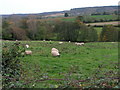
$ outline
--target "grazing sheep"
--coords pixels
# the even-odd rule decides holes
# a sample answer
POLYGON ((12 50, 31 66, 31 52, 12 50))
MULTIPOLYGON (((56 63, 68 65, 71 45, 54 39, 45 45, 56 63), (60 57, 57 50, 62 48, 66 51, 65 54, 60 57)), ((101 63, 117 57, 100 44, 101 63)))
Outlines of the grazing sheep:
POLYGON ((52 56, 60 56, 59 52, 55 51, 51 51, 52 56))
POLYGON ((42 40, 45 41, 47 40, 42 40))
POLYGON ((58 49, 54 48, 53 47, 51 51, 54 51, 59 52, 58 49))
POLYGON ((60 56, 59 52, 56 48, 52 48, 51 51, 52 56, 60 56))
POLYGON ((84 42, 82 42, 81 45, 84 45, 84 42))
POLYGON ((26 50, 25 53, 27 55, 31 55, 32 53, 32 51, 30 50, 26 50))
POLYGON ((29 48, 29 45, 26 44, 26 48, 29 48))
POLYGON ((70 40, 69 43, 71 42, 70 40))
POLYGON ((79 46, 84 45, 84 43, 79 43, 75 42, 75 44, 79 46))
POLYGON ((59 42, 59 44, 63 44, 63 42, 59 42))
POLYGON ((75 42, 75 45, 82 45, 79 43, 75 42))

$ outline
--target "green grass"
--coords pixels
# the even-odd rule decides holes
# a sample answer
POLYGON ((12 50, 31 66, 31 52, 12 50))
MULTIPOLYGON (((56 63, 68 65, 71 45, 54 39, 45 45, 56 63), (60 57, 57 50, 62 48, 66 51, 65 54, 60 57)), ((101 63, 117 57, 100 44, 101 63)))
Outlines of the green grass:
MULTIPOLYGON (((25 56, 21 61, 22 66, 23 70, 22 72, 24 73, 22 77, 23 78, 22 80, 26 82, 28 81, 32 81, 33 79, 33 82, 29 84, 28 84, 24 87, 30 87, 28 88, 34 87, 31 85, 35 84, 34 88, 45 88, 43 87, 49 88, 56 87, 61 84, 60 83, 60 82, 50 80, 42 82, 34 82, 34 81, 35 80, 39 80, 44 78, 46 78, 42 76, 47 76, 48 78, 63 79, 68 74, 66 73, 72 72, 72 74, 70 77, 74 79, 78 79, 79 74, 81 79, 82 78, 83 78, 92 76, 94 72, 95 72, 99 65, 105 65, 105 68, 102 69, 109 71, 110 70, 115 70, 114 67, 114 63, 117 63, 118 61, 118 43, 105 42, 87 43, 86 42, 84 46, 77 46, 73 43, 64 42, 63 44, 59 45, 57 41, 53 42, 55 41, 50 42, 48 41, 42 42, 44 41, 21 41, 21 42, 23 45, 28 44, 30 45, 30 48, 28 49, 32 50, 33 53, 34 54, 25 56), (51 56, 51 48, 53 48, 53 47, 58 49, 60 51, 61 55, 60 57, 55 57, 51 56)), ((8 41, 4 43, 12 43, 14 42, 8 41)), ((64 83, 63 81, 62 83, 64 83)))
MULTIPOLYGON (((119 17, 116 15, 94 15, 90 16, 91 15, 87 16, 83 16, 84 19, 82 20, 88 22, 89 20, 90 23, 94 23, 95 21, 95 20, 99 22, 103 22, 104 21, 105 23, 107 21, 112 22, 110 20, 114 21, 119 17), (101 20, 102 20, 102 21, 101 21, 101 20)), ((58 20, 59 22, 59 20, 63 21, 74 22, 76 20, 77 16, 72 16, 74 17, 57 17, 51 18, 51 17, 47 19, 40 19, 40 21, 45 21, 50 22, 50 23, 55 21, 58 20)), ((96 21, 96 23, 97 23, 97 22, 96 21)))
POLYGON ((117 19, 119 17, 116 15, 94 15, 90 17, 93 17, 91 18, 102 19, 117 19))
MULTIPOLYGON (((92 16, 83 16, 85 20, 90 20, 88 19, 93 20, 93 19, 96 20, 101 20, 99 19, 108 20, 114 20, 118 18, 118 16, 116 15, 94 15, 92 16)), ((75 21, 76 19, 76 17, 68 17, 66 18, 61 18, 61 20, 66 21, 75 21)))
POLYGON ((60 20, 65 21, 71 21, 72 22, 76 20, 76 17, 71 17, 67 18, 63 18, 60 20))

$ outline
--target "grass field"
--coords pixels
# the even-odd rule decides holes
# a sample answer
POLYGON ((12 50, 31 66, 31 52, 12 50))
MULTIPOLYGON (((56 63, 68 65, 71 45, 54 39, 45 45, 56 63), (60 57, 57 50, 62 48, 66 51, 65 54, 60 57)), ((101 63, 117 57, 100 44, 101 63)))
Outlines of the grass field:
POLYGON ((98 26, 111 25, 118 26, 118 21, 113 21, 115 22, 104 22, 92 23, 88 23, 85 25, 97 26, 98 26))
POLYGON ((94 16, 89 16, 97 19, 108 19, 106 20, 111 19, 117 19, 119 17, 116 15, 92 15, 94 16))
MULTIPOLYGON (((82 16, 85 18, 82 20, 86 21, 90 21, 92 23, 87 23, 86 25, 90 24, 92 26, 96 25, 99 26, 108 25, 112 25, 110 24, 117 26, 118 25, 118 21, 115 21, 118 17, 117 15, 95 15, 91 16, 82 16), (95 20, 100 21, 98 22, 94 22, 95 20), (103 21, 100 20, 107 20, 103 22, 103 21), (112 20, 114 21, 110 21, 111 20, 112 20)), ((55 21, 66 21, 73 22, 77 19, 76 18, 75 16, 71 17, 59 17, 44 19, 40 19, 40 21, 54 22, 55 21)))
POLYGON ((74 22, 76 19, 76 17, 56 17, 54 18, 50 18, 44 19, 40 19, 40 21, 42 21, 53 22, 56 21, 67 21, 74 22))
MULTIPOLYGON (((33 53, 34 54, 25 56, 21 61, 22 69, 23 74, 22 75, 21 80, 26 83, 23 87, 36 88, 56 88, 61 86, 62 87, 67 87, 69 82, 74 84, 74 81, 79 80, 83 80, 87 78, 91 78, 95 76, 93 75, 99 75, 96 77, 106 77, 108 76, 104 74, 110 71, 116 72, 118 69, 115 68, 118 61, 118 44, 116 41, 115 43, 107 42, 85 43, 85 45, 83 46, 77 46, 73 43, 64 42, 62 45, 58 44, 58 41, 20 41, 23 45, 28 44, 30 45, 30 48, 27 50, 32 50, 33 53), (61 55, 60 57, 55 57, 51 56, 51 48, 53 48, 53 47, 58 49, 60 51, 61 55), (102 66, 102 68, 98 68, 101 66, 102 66)), ((86 87, 89 86, 88 80, 87 82, 80 82, 77 84, 78 86, 82 85, 82 87, 86 87)), ((116 80, 108 79, 103 79, 110 82, 114 82, 116 80)), ((2 43, 14 43, 10 41, 9 41, 5 41, 2 43)), ((75 87, 74 85, 70 84, 71 87, 75 87)), ((108 77, 112 76, 114 74, 110 74, 108 77)), ((93 83, 97 82, 96 83, 100 80, 97 80, 93 83)), ((94 81, 92 79, 90 83, 94 81)))
POLYGON ((76 19, 76 17, 65 17, 67 18, 63 18, 60 20, 65 21, 75 21, 76 19))

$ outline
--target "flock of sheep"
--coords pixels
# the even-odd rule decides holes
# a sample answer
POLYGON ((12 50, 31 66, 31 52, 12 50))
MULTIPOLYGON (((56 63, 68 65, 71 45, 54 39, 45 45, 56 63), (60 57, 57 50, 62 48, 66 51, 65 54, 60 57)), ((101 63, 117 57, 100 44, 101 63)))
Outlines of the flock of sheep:
MULTIPOLYGON (((60 54, 58 49, 54 48, 52 48, 51 51, 51 55, 56 57, 60 57, 60 54)), ((31 55, 32 53, 32 51, 30 50, 25 50, 25 54, 27 55, 31 55)), ((81 43, 75 42, 75 46, 76 45, 80 46, 85 44, 83 42, 81 43)), ((27 48, 31 47, 27 44, 24 46, 27 48)), ((65 42, 58 42, 59 44, 63 44, 65 42)), ((70 41, 69 42, 70 44, 70 41)))

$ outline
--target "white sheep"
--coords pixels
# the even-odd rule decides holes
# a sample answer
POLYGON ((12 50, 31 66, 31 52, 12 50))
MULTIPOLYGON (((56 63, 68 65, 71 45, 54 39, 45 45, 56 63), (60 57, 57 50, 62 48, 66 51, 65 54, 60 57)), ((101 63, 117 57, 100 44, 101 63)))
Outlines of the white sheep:
POLYGON ((84 45, 84 42, 82 42, 81 45, 84 45))
POLYGON ((60 56, 59 52, 55 51, 51 51, 52 56, 60 56))
POLYGON ((54 48, 52 48, 51 51, 54 51, 59 52, 58 49, 54 48))
POLYGON ((59 44, 63 44, 63 42, 59 42, 59 44))
POLYGON ((71 42, 70 40, 69 43, 71 42))
POLYGON ((45 41, 47 40, 42 40, 45 41))
POLYGON ((79 43, 75 42, 75 44, 79 46, 84 45, 84 43, 79 43))
POLYGON ((29 46, 30 45, 26 44, 26 48, 29 48, 29 46))
POLYGON ((31 55, 32 53, 32 51, 30 50, 26 50, 25 53, 27 55, 31 55))
POLYGON ((52 56, 60 56, 59 52, 56 48, 52 48, 51 51, 52 56))
POLYGON ((75 45, 82 45, 79 43, 75 42, 75 45))

